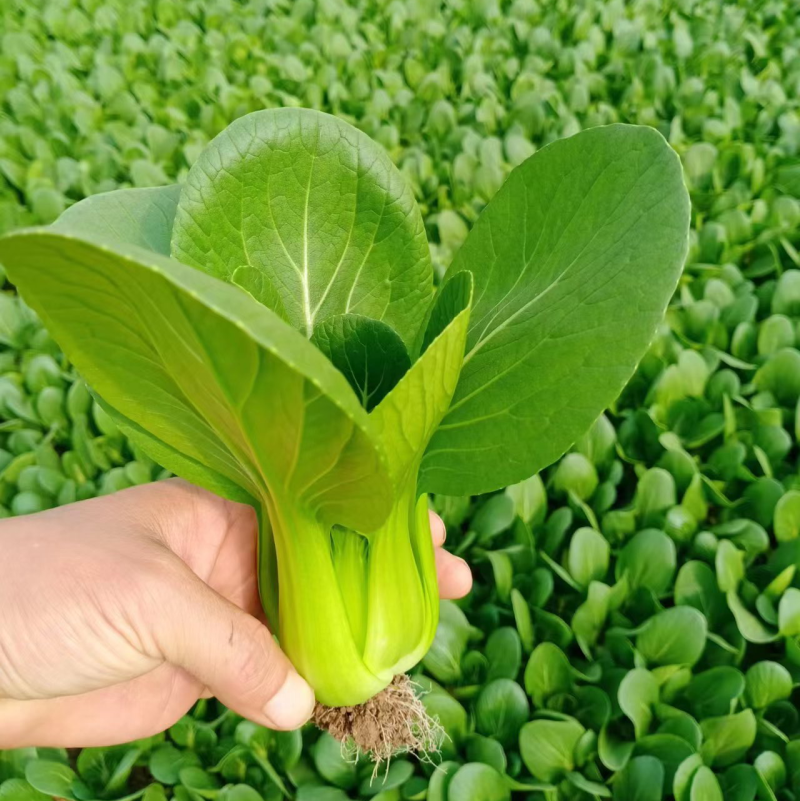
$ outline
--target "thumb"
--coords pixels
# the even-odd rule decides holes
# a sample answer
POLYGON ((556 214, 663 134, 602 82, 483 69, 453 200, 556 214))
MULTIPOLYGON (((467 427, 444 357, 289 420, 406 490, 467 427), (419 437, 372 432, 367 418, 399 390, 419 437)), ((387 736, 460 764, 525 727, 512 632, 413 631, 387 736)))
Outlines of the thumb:
POLYGON ((177 581, 165 582, 168 598, 159 598, 154 634, 157 648, 167 661, 183 668, 204 684, 224 704, 248 719, 274 729, 287 730, 298 728, 310 718, 315 702, 313 690, 295 670, 266 627, 261 622, 221 596, 181 564, 177 581))

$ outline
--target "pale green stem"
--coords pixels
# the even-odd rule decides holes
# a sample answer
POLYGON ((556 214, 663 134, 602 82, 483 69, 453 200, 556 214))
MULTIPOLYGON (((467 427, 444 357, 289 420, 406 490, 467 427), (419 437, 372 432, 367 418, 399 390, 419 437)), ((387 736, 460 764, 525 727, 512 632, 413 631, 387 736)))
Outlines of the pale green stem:
POLYGON ((262 535, 260 567, 263 599, 277 601, 281 645, 297 669, 315 689, 319 701, 330 706, 350 706, 364 702, 388 685, 394 676, 413 667, 427 651, 435 633, 438 615, 438 591, 426 496, 417 499, 413 489, 402 493, 382 527, 366 536, 344 529, 331 530, 314 515, 289 502, 266 498, 261 516, 271 528, 271 540, 262 535), (280 593, 263 594, 266 581, 277 584, 280 593))
POLYGON ((346 609, 333 565, 330 530, 313 516, 290 503, 269 499, 265 503, 271 523, 277 561, 277 571, 280 590, 279 599, 280 639, 282 647, 294 665, 316 691, 318 701, 331 706, 349 706, 364 702, 385 687, 393 677, 391 673, 374 674, 366 666, 352 634, 346 609))
POLYGON ((429 647, 434 635, 438 616, 438 596, 435 565, 426 496, 417 499, 414 490, 408 490, 399 497, 383 527, 369 537, 369 580, 367 630, 364 661, 374 671, 380 666, 395 675, 411 668, 420 660, 429 647))

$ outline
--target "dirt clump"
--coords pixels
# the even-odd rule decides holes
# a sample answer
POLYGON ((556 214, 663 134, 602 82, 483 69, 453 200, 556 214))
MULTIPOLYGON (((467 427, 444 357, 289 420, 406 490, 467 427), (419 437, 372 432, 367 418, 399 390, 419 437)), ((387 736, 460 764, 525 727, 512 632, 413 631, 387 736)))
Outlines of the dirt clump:
POLYGON ((397 675, 389 686, 365 703, 350 707, 330 707, 317 703, 312 720, 316 725, 342 743, 344 752, 354 759, 367 754, 376 764, 376 771, 381 764, 402 753, 412 753, 424 760, 439 751, 445 733, 438 721, 430 717, 417 692, 418 688, 407 675, 397 675))

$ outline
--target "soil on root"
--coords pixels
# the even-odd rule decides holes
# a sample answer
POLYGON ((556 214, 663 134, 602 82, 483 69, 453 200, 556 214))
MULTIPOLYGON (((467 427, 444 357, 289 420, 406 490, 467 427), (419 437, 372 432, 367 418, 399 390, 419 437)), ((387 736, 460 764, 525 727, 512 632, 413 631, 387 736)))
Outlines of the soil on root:
POLYGON ((362 754, 368 755, 376 764, 376 771, 381 764, 402 753, 412 753, 424 760, 439 752, 444 735, 444 731, 438 721, 429 716, 425 707, 415 691, 415 685, 407 675, 399 675, 394 678, 391 684, 378 694, 361 705, 349 707, 328 707, 317 703, 312 721, 321 729, 329 733, 343 744, 343 749, 355 759, 362 754))

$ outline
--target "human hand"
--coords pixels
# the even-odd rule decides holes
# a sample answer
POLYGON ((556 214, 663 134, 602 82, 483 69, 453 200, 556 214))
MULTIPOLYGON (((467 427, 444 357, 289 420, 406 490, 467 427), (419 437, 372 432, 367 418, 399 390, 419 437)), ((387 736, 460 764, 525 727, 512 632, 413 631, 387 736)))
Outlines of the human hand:
MULTIPOLYGON (((313 713, 314 695, 307 683, 297 674, 266 628, 257 590, 255 514, 250 507, 226 501, 175 478, 25 517, 1 521, 0 541, 0 749, 36 745, 81 746, 108 745, 145 737, 166 729, 184 715, 201 696, 212 694, 241 715, 274 729, 295 729, 313 713)), ((469 592, 472 577, 465 562, 443 551, 444 525, 435 514, 431 519, 441 597, 456 598, 469 592)))

